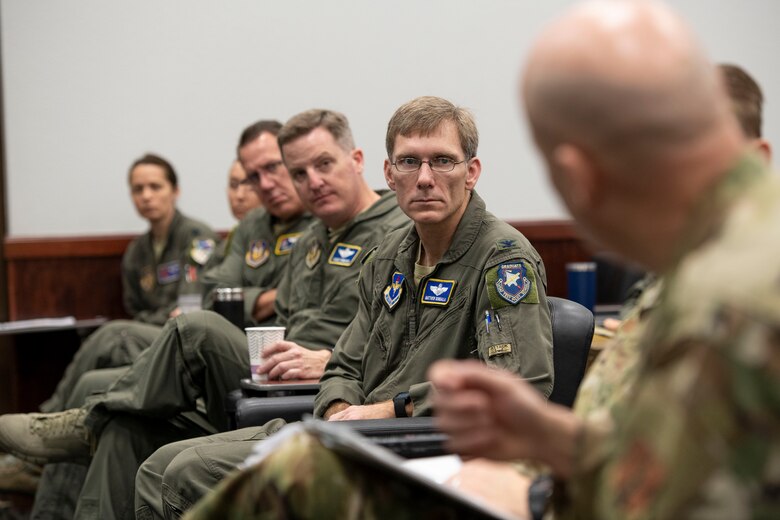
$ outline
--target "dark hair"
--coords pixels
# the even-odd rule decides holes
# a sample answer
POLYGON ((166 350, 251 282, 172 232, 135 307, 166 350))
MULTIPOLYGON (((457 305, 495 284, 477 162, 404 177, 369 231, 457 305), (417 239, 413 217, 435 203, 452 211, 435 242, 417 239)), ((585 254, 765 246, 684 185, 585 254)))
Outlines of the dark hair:
POLYGON ((134 161, 130 167, 128 174, 128 182, 132 184, 132 172, 137 166, 146 164, 160 166, 164 171, 166 179, 175 190, 178 186, 178 181, 176 173, 172 165, 165 159, 158 155, 150 153, 146 153, 145 155, 134 161))
POLYGON ((331 134, 340 147, 349 152, 355 148, 354 141, 348 121, 345 115, 336 111, 324 109, 310 109, 295 115, 288 120, 278 134, 278 143, 281 151, 283 146, 300 137, 307 135, 317 128, 323 128, 331 134))
POLYGON ((760 86, 745 70, 738 66, 731 64, 721 64, 717 66, 721 73, 736 116, 746 136, 750 138, 760 138, 762 134, 762 116, 763 96, 760 86))
POLYGON ((281 123, 275 120, 261 120, 254 123, 243 130, 240 136, 237 148, 237 153, 242 148, 259 137, 263 133, 269 133, 272 135, 277 136, 282 127, 281 123))

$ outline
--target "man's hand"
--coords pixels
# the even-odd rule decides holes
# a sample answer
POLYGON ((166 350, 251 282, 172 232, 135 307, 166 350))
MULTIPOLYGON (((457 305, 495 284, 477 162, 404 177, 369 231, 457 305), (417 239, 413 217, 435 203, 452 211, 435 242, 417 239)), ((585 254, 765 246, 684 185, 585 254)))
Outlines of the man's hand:
POLYGON ((486 502, 519 518, 529 518, 530 514, 528 506, 528 489, 531 482, 529 478, 521 474, 512 465, 502 462, 497 462, 482 458, 466 460, 457 473, 448 479, 446 483, 464 494, 481 498, 486 502))
POLYGON ((181 308, 177 306, 177 307, 170 311, 169 315, 169 319, 177 317, 182 314, 181 308))
POLYGON ((264 321, 275 314, 274 306, 277 289, 270 289, 260 294, 256 300, 252 314, 253 318, 258 322, 264 321))
POLYGON ((395 417, 394 407, 392 400, 369 405, 351 405, 342 410, 326 416, 329 421, 372 419, 391 418, 395 417))
POLYGON ((278 379, 286 380, 297 379, 319 379, 324 372, 325 367, 331 356, 331 351, 326 349, 317 351, 308 349, 289 341, 281 341, 265 347, 263 353, 264 363, 257 368, 257 374, 268 374, 269 380, 278 379))
POLYGON ((476 361, 461 362, 446 360, 435 363, 429 371, 429 378, 435 387, 434 406, 438 427, 451 436, 448 446, 454 452, 470 456, 480 456, 500 460, 511 460, 527 458, 547 463, 562 477, 569 476, 581 423, 568 409, 546 402, 540 394, 529 385, 512 374, 487 367, 476 361))

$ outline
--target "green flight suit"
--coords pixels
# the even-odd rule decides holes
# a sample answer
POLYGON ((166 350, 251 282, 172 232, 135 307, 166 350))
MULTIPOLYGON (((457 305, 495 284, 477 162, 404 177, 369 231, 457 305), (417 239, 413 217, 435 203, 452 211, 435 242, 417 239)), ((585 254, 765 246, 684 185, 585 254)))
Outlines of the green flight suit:
POLYGON ((186 284, 197 282, 200 268, 206 265, 216 246, 219 237, 207 225, 185 216, 177 210, 171 223, 166 242, 159 259, 155 256, 151 231, 139 236, 130 243, 122 259, 123 300, 126 311, 137 321, 159 325, 166 322, 171 311, 176 307, 178 294, 186 284))
MULTIPOLYGON (((485 210, 483 200, 475 193, 456 231, 452 244, 433 273, 422 280, 418 291, 411 282, 419 239, 413 227, 392 232, 365 262, 358 285, 359 301, 357 315, 340 339, 324 375, 315 413, 322 414, 328 403, 338 399, 360 404, 388 400, 402 390, 412 390, 416 415, 427 413, 425 371, 435 359, 478 357, 491 364, 507 367, 528 378, 546 396, 552 391, 552 339, 545 290, 546 280, 544 266, 538 254, 520 233, 485 210), (517 290, 503 298, 494 290, 499 280, 505 281, 520 272, 517 290), (400 293, 391 291, 396 271, 406 275, 400 293), (499 315, 488 333, 484 322, 486 310, 490 310, 492 319, 499 315)), ((252 448, 253 442, 278 429, 284 423, 273 421, 263 427, 249 428, 209 437, 209 443, 186 441, 163 447, 141 467, 137 480, 137 490, 141 490, 140 479, 158 475, 162 482, 164 510, 169 517, 178 515, 247 457, 252 448), (170 459, 167 467, 154 460, 170 459)))
POLYGON ((203 309, 213 309, 213 292, 218 288, 227 288, 242 287, 244 302, 244 322, 247 327, 252 326, 269 325, 274 322, 274 315, 260 324, 253 317, 255 303, 262 293, 277 287, 281 278, 282 270, 296 242, 310 223, 311 217, 307 215, 302 216, 289 223, 281 224, 265 209, 259 208, 248 213, 232 234, 230 249, 221 264, 207 271, 202 278, 206 293, 203 303, 203 309))
POLYGON ((390 235, 366 263, 360 278, 360 305, 357 316, 340 340, 321 380, 321 387, 315 402, 315 415, 322 416, 333 401, 345 401, 351 404, 368 404, 390 400, 401 391, 410 391, 415 415, 429 415, 427 369, 435 360, 477 358, 489 364, 510 370, 527 379, 546 397, 553 388, 552 339, 549 311, 546 299, 546 275, 541 258, 522 234, 488 212, 482 199, 474 192, 448 249, 432 273, 421 280, 419 287, 414 287, 414 269, 420 241, 415 229, 390 235), (486 312, 493 322, 486 325, 486 312))
MULTIPOLYGON (((249 362, 245 334, 220 316, 208 310, 180 316, 169 321, 154 344, 137 359, 109 390, 88 400, 87 425, 100 440, 79 500, 77 514, 84 518, 111 518, 132 511, 133 483, 137 467, 155 449, 172 440, 164 430, 159 438, 146 430, 145 417, 177 419, 181 423, 193 417, 180 418, 182 413, 194 411, 199 398, 204 402, 207 423, 181 427, 178 438, 186 438, 227 429, 224 397, 237 386, 240 379, 249 375, 249 362), (123 464, 107 462, 116 457, 115 445, 127 445, 123 464), (138 437, 125 443, 119 438, 134 431, 138 437), (125 416, 120 425, 111 420, 120 414, 125 416), (110 428, 110 436, 104 443, 102 436, 110 428), (129 425, 135 417, 137 424, 135 428, 129 425)), ((394 194, 388 192, 335 235, 331 246, 325 226, 319 221, 312 223, 287 257, 286 275, 278 287, 276 308, 279 323, 287 326, 286 338, 309 348, 325 348, 333 345, 354 314, 357 303, 355 280, 359 274, 360 258, 345 259, 357 246, 365 253, 374 246, 390 231, 406 224, 408 220, 398 208, 394 194), (330 253, 339 255, 339 262, 328 262, 330 253), (322 248, 320 255, 314 253, 316 244, 322 248)))

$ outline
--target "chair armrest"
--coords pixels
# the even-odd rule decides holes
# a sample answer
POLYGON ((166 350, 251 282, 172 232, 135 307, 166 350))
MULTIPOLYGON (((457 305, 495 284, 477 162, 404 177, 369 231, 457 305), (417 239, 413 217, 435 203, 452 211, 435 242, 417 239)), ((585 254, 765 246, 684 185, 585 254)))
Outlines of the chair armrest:
POLYGON ((356 431, 365 436, 370 437, 392 435, 410 435, 417 434, 434 433, 438 431, 435 427, 432 417, 408 417, 406 418, 395 418, 345 421, 340 421, 339 423, 356 431))
POLYGON ((276 397, 252 398, 244 398, 237 401, 235 412, 236 428, 242 428, 252 426, 260 426, 273 419, 280 418, 288 422, 300 421, 304 414, 313 414, 315 394, 310 395, 299 395, 276 397))

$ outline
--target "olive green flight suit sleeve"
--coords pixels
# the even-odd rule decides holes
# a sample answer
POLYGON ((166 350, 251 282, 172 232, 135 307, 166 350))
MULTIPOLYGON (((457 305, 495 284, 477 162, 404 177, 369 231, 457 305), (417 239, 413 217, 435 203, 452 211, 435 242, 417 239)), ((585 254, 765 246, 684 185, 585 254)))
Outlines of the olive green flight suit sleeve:
POLYGON ((358 282, 358 308, 355 317, 341 336, 326 367, 325 372, 320 381, 321 386, 315 400, 315 416, 321 417, 334 401, 345 401, 351 404, 363 404, 365 400, 365 393, 363 389, 363 366, 364 351, 367 346, 373 323, 372 304, 377 302, 372 289, 373 269, 370 261, 363 266, 358 282))

